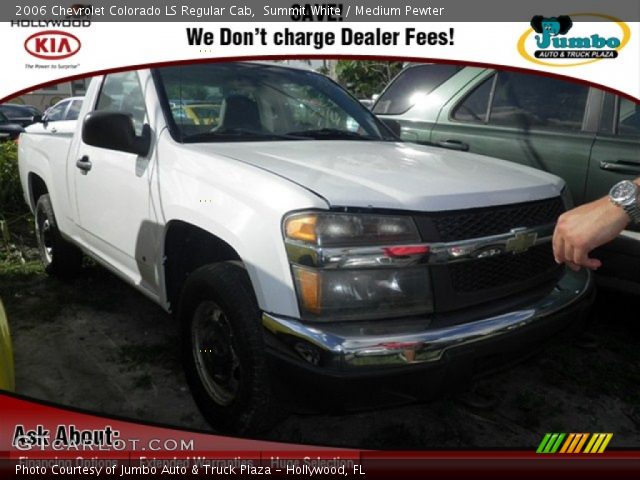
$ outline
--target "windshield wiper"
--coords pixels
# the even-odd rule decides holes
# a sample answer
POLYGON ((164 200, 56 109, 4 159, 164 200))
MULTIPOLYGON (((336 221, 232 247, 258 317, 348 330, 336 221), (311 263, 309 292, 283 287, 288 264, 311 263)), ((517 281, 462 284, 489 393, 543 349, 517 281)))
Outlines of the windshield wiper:
POLYGON ((377 140, 375 137, 364 135, 354 132, 331 128, 321 128, 323 129, 288 132, 287 135, 307 137, 320 140, 346 139, 349 140, 377 140))
POLYGON ((219 141, 231 141, 274 140, 308 140, 308 138, 291 134, 278 134, 266 131, 261 131, 242 128, 234 128, 216 131, 202 132, 195 134, 187 135, 182 137, 182 141, 188 143, 219 141))

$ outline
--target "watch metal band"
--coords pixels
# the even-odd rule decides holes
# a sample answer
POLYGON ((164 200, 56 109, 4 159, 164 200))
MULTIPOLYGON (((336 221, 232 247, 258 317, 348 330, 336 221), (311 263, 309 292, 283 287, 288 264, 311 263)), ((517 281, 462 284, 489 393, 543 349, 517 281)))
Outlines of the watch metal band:
POLYGON ((633 204, 622 206, 625 211, 630 217, 632 222, 635 223, 640 223, 640 205, 638 205, 638 199, 636 199, 636 200, 633 204))

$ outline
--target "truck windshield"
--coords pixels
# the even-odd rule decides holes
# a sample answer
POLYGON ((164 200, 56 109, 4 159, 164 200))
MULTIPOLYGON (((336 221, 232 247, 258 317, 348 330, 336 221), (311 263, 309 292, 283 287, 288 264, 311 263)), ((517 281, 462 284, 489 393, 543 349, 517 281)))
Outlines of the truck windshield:
POLYGON ((324 76, 313 72, 259 63, 214 63, 160 68, 155 71, 155 76, 162 86, 166 100, 165 111, 170 112, 174 136, 181 142, 212 142, 278 140, 306 140, 310 139, 327 140, 397 140, 368 110, 339 86, 324 76))

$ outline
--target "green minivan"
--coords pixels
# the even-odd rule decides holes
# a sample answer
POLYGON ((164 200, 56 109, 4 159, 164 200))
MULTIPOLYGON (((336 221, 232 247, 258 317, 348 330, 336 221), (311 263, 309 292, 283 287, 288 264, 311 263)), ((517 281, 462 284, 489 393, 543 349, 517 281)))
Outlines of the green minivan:
MULTIPOLYGON (((544 170, 562 177, 567 183, 576 204, 584 203, 606 195, 616 182, 640 176, 640 105, 637 101, 579 82, 538 74, 445 64, 418 64, 408 66, 386 87, 373 106, 373 112, 385 121, 394 120, 401 125, 401 137, 405 140, 496 157, 544 170)), ((640 292, 640 228, 636 226, 626 231, 616 240, 593 254, 603 260, 601 282, 627 291, 640 292)))

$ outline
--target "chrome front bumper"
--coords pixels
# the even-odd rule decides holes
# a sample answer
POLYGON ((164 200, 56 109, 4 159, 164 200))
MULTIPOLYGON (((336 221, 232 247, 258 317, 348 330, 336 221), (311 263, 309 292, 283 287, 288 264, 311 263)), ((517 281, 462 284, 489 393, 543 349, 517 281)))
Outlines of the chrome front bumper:
POLYGON ((262 319, 263 327, 274 336, 280 348, 284 348, 287 355, 310 366, 341 371, 362 371, 366 369, 414 364, 431 364, 439 362, 448 350, 498 339, 522 332, 565 312, 588 298, 592 288, 592 277, 589 271, 574 272, 567 269, 551 292, 525 305, 495 316, 491 316, 443 327, 433 327, 429 318, 414 320, 392 320, 364 322, 320 323, 304 323, 297 320, 264 313, 262 319))

